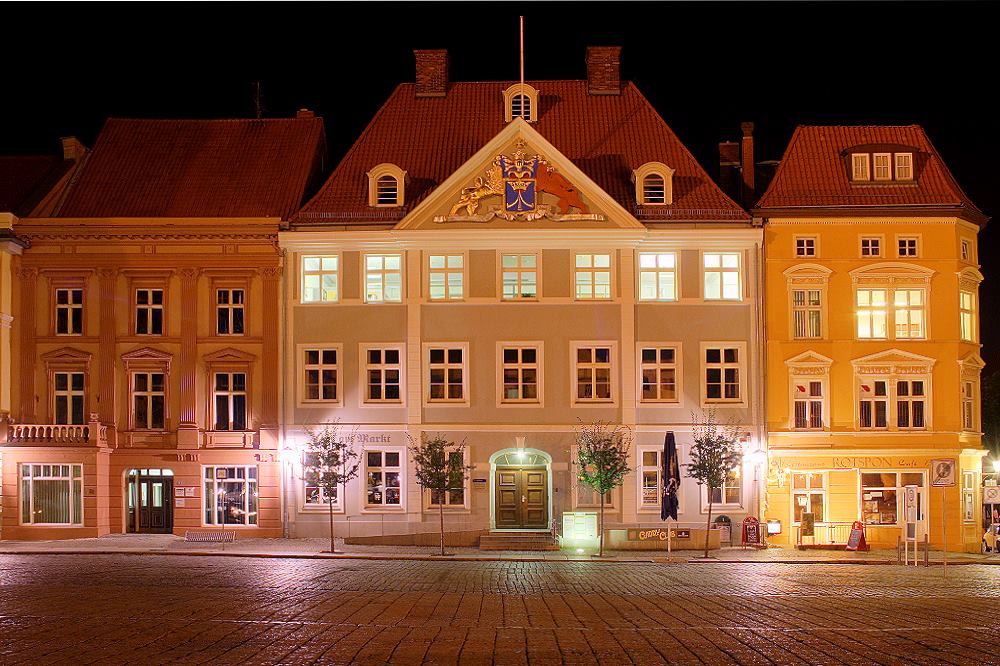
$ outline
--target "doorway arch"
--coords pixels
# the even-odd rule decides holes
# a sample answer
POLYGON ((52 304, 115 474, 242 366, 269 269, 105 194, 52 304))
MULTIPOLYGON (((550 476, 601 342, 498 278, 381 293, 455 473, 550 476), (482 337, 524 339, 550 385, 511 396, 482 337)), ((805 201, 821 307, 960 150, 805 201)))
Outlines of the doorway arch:
POLYGON ((536 531, 550 531, 553 514, 552 489, 552 457, 547 452, 531 448, 506 448, 493 453, 490 457, 490 530, 536 531), (499 493, 502 495, 512 488, 511 482, 517 485, 516 496, 532 496, 540 490, 540 485, 533 482, 539 472, 544 478, 544 501, 532 503, 544 505, 544 520, 538 519, 533 507, 529 520, 521 518, 518 525, 511 525, 505 510, 501 507, 501 520, 498 526, 498 502, 502 499, 498 494, 498 488, 506 488, 499 493))

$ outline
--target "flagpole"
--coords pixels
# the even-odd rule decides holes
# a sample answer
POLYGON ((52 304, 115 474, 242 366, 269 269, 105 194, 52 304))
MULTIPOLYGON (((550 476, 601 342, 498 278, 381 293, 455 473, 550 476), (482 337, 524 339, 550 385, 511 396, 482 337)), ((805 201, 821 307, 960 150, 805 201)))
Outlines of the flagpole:
POLYGON ((520 15, 520 91, 523 95, 524 85, 524 32, 524 17, 520 15))

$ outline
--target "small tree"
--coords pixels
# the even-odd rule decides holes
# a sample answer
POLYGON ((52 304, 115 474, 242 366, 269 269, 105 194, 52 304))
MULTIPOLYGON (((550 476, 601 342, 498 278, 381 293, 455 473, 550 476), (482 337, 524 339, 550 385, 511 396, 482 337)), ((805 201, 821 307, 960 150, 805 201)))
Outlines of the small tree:
POLYGON ((439 435, 430 437, 422 434, 420 442, 410 439, 410 451, 414 464, 416 481, 424 489, 430 491, 433 504, 435 499, 439 507, 440 531, 440 554, 445 556, 444 507, 448 494, 454 491, 464 491, 465 482, 468 476, 468 469, 464 461, 465 443, 456 444, 439 435))
POLYGON ((690 463, 686 465, 688 477, 694 479, 698 484, 707 486, 708 512, 704 551, 704 558, 709 557, 709 539, 711 528, 713 497, 713 489, 722 487, 729 473, 739 464, 741 457, 740 432, 738 426, 733 423, 723 426, 717 423, 715 412, 710 410, 699 419, 693 415, 693 443, 690 454, 690 463))
POLYGON ((325 425, 322 430, 317 431, 306 428, 306 434, 309 440, 309 450, 308 455, 313 463, 305 466, 305 471, 312 476, 317 486, 321 489, 329 507, 330 552, 335 553, 334 503, 339 490, 359 475, 361 459, 353 444, 353 436, 342 437, 339 423, 325 425))
POLYGON ((605 497, 607 493, 621 485, 629 471, 629 451, 631 436, 628 430, 622 426, 611 426, 599 421, 582 427, 577 435, 578 455, 578 479, 600 495, 599 546, 599 556, 603 556, 605 497))

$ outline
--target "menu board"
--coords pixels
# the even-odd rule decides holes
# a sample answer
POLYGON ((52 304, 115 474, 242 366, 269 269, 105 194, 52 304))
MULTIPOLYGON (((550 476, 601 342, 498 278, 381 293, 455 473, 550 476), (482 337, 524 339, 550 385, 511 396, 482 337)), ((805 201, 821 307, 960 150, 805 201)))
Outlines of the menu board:
POLYGON ((801 536, 806 537, 815 537, 815 513, 807 513, 802 513, 801 520, 801 536))

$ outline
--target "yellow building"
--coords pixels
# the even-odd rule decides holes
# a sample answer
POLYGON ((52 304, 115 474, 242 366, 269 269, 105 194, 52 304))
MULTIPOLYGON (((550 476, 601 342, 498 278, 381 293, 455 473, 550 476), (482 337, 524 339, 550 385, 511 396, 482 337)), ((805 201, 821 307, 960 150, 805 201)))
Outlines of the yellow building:
POLYGON ((797 129, 773 180, 755 212, 765 223, 766 394, 769 461, 765 515, 782 530, 771 538, 781 544, 845 543, 854 520, 864 523, 866 540, 875 548, 893 547, 912 520, 917 538, 956 551, 978 551, 982 535, 980 498, 982 446, 979 401, 980 376, 978 290, 982 277, 978 267, 977 234, 987 219, 962 192, 921 127, 812 127, 797 129), (802 534, 811 517, 817 523, 813 537, 802 534), (935 461, 953 461, 953 475, 935 461), (907 486, 912 486, 911 509, 907 510, 907 486))

